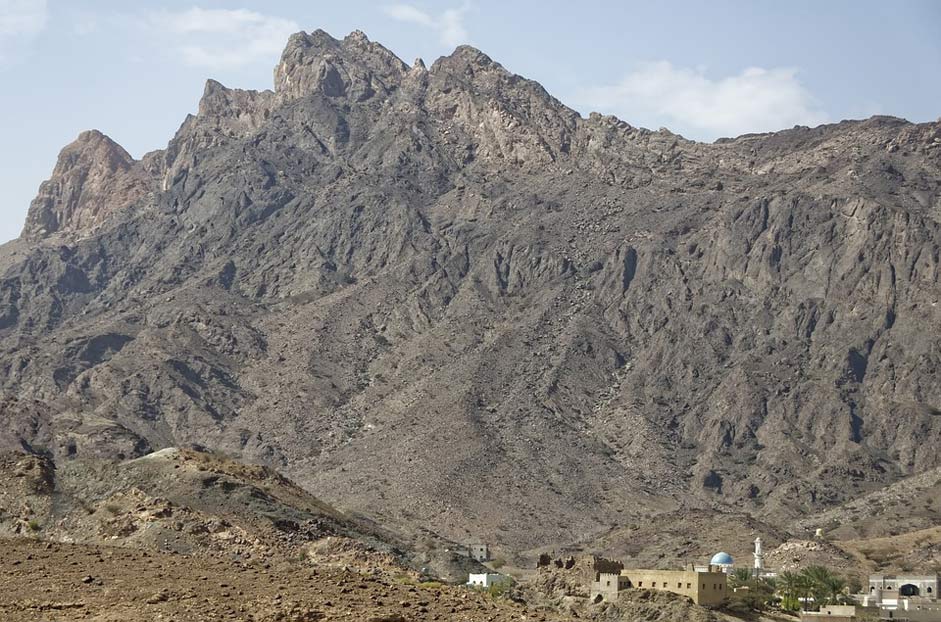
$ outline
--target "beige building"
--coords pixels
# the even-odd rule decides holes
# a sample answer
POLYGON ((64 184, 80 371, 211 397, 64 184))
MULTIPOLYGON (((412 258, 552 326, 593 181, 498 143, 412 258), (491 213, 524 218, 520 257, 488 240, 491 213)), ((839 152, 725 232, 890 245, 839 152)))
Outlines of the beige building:
POLYGON ((694 603, 705 606, 717 606, 724 602, 727 597, 727 574, 714 568, 708 571, 684 570, 657 570, 625 569, 618 574, 601 572, 597 572, 590 588, 590 598, 595 601, 616 599, 618 592, 627 589, 649 589, 672 592, 690 598, 694 603))
POLYGON ((821 607, 819 611, 801 611, 800 618, 802 622, 856 622, 858 618, 857 615, 857 607, 850 605, 830 605, 821 607))

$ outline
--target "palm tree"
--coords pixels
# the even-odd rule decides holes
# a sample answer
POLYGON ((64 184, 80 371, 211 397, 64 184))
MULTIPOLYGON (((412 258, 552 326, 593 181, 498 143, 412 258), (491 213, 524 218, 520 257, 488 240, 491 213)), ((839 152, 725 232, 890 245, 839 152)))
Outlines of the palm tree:
POLYGON ((827 580, 825 584, 829 603, 836 604, 842 599, 847 583, 845 579, 834 575, 827 580))
POLYGON ((801 604, 801 609, 807 611, 807 600, 811 593, 813 584, 809 577, 804 573, 802 572, 796 576, 795 593, 801 604))
POLYGON ((807 585, 807 590, 813 598, 816 606, 821 606, 838 599, 845 587, 845 581, 838 577, 831 571, 825 567, 816 565, 814 566, 809 566, 802 571, 801 575, 805 578, 807 585))
POLYGON ((729 578, 733 587, 739 587, 748 585, 752 579, 752 572, 746 568, 735 568, 729 578))
POLYGON ((773 577, 759 577, 756 582, 772 593, 777 592, 777 579, 773 577))
POLYGON ((783 605, 787 608, 791 604, 797 601, 801 578, 799 574, 789 571, 784 571, 779 574, 777 578, 777 585, 782 595, 783 605))

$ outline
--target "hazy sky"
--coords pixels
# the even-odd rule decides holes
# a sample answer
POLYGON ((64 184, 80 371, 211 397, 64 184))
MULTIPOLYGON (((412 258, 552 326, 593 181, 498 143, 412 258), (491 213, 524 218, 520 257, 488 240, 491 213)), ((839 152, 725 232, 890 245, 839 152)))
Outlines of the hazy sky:
POLYGON ((290 32, 322 28, 339 38, 358 28, 410 63, 419 55, 429 64, 461 43, 471 43, 514 72, 537 80, 562 101, 585 114, 593 110, 616 114, 635 126, 664 127, 699 140, 886 113, 921 122, 941 117, 941 1, 680 2, 469 0, 431 1, 309 0, 222 1, 0 0, 0 116, 4 148, 0 152, 0 242, 17 236, 38 184, 51 173, 58 151, 84 129, 99 128, 136 156, 165 145, 187 113, 194 112, 206 78, 213 77, 232 87, 270 89, 272 69, 290 32))

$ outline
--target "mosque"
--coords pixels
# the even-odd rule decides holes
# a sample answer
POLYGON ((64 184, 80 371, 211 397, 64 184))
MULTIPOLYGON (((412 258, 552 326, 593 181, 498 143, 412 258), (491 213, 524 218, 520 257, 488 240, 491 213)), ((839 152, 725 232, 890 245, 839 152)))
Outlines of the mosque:
MULTIPOLYGON (((735 562, 732 556, 725 552, 719 552, 714 555, 707 566, 697 566, 696 571, 708 571, 710 568, 728 574, 732 573, 735 568, 735 562)), ((754 577, 773 577, 777 574, 765 568, 762 545, 762 541, 759 536, 754 542, 753 562, 752 571, 754 577)))
MULTIPOLYGON (((729 592, 729 576, 735 569, 734 559, 727 552, 719 552, 712 557, 708 565, 697 566, 691 563, 682 570, 660 570, 628 569, 620 562, 593 557, 592 578, 589 585, 590 599, 595 602, 615 600, 621 591, 632 588, 663 590, 689 597, 694 603, 705 606, 719 606, 727 599, 729 592)), ((754 564, 750 572, 755 577, 773 577, 775 573, 767 571, 764 567, 761 537, 755 539, 754 564)))
POLYGON ((710 565, 718 568, 721 572, 730 573, 734 567, 734 560, 731 555, 725 552, 719 552, 712 557, 710 561, 710 565))

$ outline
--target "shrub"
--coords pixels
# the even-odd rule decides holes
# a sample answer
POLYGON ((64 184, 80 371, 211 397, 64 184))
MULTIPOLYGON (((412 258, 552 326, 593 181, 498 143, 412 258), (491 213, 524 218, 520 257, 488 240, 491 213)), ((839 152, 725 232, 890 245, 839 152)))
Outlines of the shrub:
POLYGON ((42 529, 42 525, 35 519, 30 519, 27 524, 30 530, 34 532, 38 532, 42 529))
POLYGON ((486 591, 490 597, 496 599, 505 597, 508 594, 512 587, 512 581, 506 581, 504 582, 498 582, 491 585, 486 591))
POLYGON ((796 611, 801 608, 801 604, 797 597, 792 595, 788 595, 781 598, 781 609, 788 611, 796 611))

